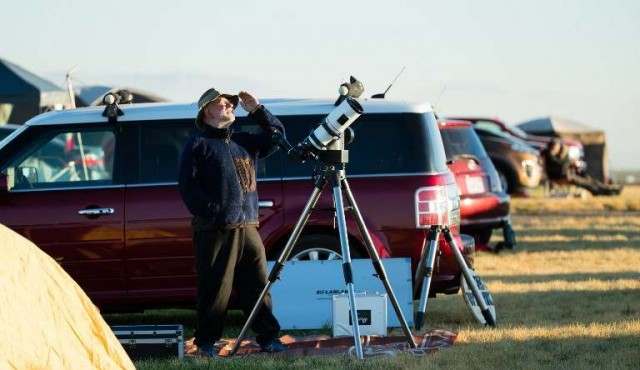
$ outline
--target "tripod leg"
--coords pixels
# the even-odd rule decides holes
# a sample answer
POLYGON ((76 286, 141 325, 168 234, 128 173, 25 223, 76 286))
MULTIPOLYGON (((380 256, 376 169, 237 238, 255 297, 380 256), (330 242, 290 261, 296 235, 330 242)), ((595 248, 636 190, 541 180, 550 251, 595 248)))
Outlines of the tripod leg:
POLYGON ((444 227, 444 231, 445 237, 453 253, 467 283, 471 289, 480 307, 483 316, 487 325, 494 327, 496 326, 496 322, 489 309, 482 294, 478 288, 460 251, 457 246, 449 227, 444 227))
POLYGON ((416 318, 416 324, 415 326, 416 330, 421 330, 424 320, 424 315, 426 311, 429 291, 433 274, 433 269, 435 262, 435 258, 438 247, 438 243, 441 230, 439 226, 432 226, 429 231, 428 237, 427 250, 422 252, 422 258, 421 258, 419 270, 424 272, 423 276, 416 275, 416 289, 421 277, 422 279, 422 288, 420 298, 420 302, 416 318))
POLYGON ((344 207, 341 188, 341 178, 343 175, 336 173, 333 184, 333 194, 338 222, 339 234, 341 244, 343 261, 343 271, 344 275, 350 302, 350 312, 353 330, 354 343, 358 359, 363 359, 363 351, 360 339, 360 333, 353 278, 353 273, 351 261, 346 223, 344 212, 344 207))
POLYGON ((417 347, 410 329, 402 312, 392 288, 387 278, 386 272, 377 252, 374 247, 370 236, 366 228, 366 226, 349 187, 346 177, 342 182, 348 202, 352 209, 352 213, 356 220, 360 233, 364 239, 367 250, 378 276, 382 282, 388 295, 392 305, 401 324, 401 326, 412 349, 417 347))
POLYGON ((416 267, 416 270, 413 279, 415 283, 413 287, 413 297, 417 296, 418 290, 420 286, 419 283, 424 275, 427 257, 428 252, 429 248, 428 243, 428 231, 424 233, 424 240, 422 245, 420 258, 416 267))
POLYGON ((280 256, 274 265, 271 271, 266 284, 258 298, 232 349, 229 355, 234 355, 239 348, 249 328, 255 319, 256 315, 272 285, 278 278, 293 248, 299 237, 302 230, 318 200, 324 187, 327 183, 324 178, 319 178, 313 192, 296 224, 286 245, 280 256))

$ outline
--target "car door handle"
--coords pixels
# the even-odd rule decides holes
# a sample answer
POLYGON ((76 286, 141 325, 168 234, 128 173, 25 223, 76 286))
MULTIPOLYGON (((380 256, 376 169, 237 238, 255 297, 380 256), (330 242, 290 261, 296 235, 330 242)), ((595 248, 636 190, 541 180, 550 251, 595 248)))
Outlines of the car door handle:
POLYGON ((258 202, 259 208, 272 208, 274 206, 274 202, 272 201, 260 201, 258 202))
POLYGON ((94 216, 107 215, 114 214, 115 210, 112 208, 93 208, 89 209, 85 209, 77 212, 81 215, 88 216, 94 216))

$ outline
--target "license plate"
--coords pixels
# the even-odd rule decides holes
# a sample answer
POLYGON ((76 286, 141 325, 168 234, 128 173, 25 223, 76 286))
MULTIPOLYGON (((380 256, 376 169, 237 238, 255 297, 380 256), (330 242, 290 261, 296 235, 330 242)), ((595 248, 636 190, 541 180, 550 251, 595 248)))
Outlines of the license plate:
POLYGON ((468 193, 473 194, 481 193, 485 192, 485 188, 484 183, 482 178, 478 177, 467 177, 466 180, 466 185, 468 193))

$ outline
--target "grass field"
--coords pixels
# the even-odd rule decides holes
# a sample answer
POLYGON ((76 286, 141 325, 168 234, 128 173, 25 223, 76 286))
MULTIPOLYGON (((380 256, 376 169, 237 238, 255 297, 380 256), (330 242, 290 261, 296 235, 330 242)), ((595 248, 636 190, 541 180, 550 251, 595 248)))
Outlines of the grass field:
MULTIPOLYGON (((221 367, 227 369, 271 368, 334 369, 527 369, 640 369, 640 187, 627 187, 619 197, 561 198, 520 198, 512 200, 512 218, 518 241, 516 249, 497 254, 479 253, 476 257, 476 270, 488 286, 495 302, 498 322, 497 328, 485 328, 476 323, 468 312, 461 295, 443 296, 429 300, 425 327, 450 330, 458 333, 458 341, 453 347, 425 357, 402 356, 359 360, 342 356, 331 358, 280 358, 276 356, 255 356, 251 358, 175 361, 140 361, 135 364, 140 369, 201 369, 221 367)), ((106 315, 110 324, 143 320, 147 323, 182 323, 192 330, 194 320, 192 311, 155 311, 142 315, 106 315)), ((233 314, 227 336, 235 336, 244 322, 239 315, 233 314)))

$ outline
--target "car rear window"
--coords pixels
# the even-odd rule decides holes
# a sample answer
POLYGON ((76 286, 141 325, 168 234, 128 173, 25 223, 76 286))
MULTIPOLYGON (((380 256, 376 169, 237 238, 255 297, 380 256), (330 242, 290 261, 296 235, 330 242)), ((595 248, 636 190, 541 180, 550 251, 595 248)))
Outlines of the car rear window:
POLYGON ((471 126, 467 126, 465 127, 454 127, 444 128, 440 130, 447 159, 450 160, 458 156, 466 154, 471 154, 480 159, 488 156, 478 136, 471 126))
MULTIPOLYGON (((354 140, 345 146, 349 153, 349 161, 346 165, 349 175, 371 175, 425 173, 442 172, 447 170, 445 157, 441 139, 433 116, 429 114, 404 113, 402 114, 364 114, 350 126, 355 132, 354 140)), ((279 116, 280 120, 285 124, 287 136, 290 143, 295 146, 309 135, 325 117, 321 116, 279 116)), ((310 176, 313 172, 313 167, 318 163, 311 161, 301 164, 290 161, 285 158, 283 162, 283 177, 291 177, 310 176)), ((285 157, 281 150, 279 156, 285 157)))

